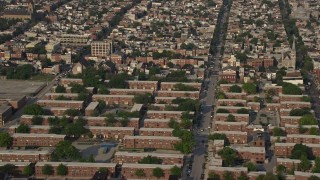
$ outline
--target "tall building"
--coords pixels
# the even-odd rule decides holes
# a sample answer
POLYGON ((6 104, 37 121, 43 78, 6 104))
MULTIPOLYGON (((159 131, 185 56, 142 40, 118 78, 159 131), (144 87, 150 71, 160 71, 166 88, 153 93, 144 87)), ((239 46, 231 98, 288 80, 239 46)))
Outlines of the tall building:
POLYGON ((112 42, 108 41, 93 41, 91 44, 91 55, 95 57, 107 57, 111 55, 112 51, 112 42))

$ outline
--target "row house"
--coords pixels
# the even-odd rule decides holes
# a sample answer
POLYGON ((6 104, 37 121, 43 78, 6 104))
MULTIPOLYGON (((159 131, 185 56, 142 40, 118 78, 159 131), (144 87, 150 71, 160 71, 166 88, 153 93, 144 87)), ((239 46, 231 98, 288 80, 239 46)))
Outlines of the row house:
POLYGON ((109 89, 110 95, 143 95, 149 93, 149 94, 153 94, 154 92, 154 90, 150 89, 115 89, 111 88, 113 89, 109 89))
POLYGON ((217 104, 217 106, 236 106, 245 107, 247 103, 246 104, 246 100, 238 99, 218 99, 217 104))
POLYGON ((222 69, 222 73, 221 71, 219 75, 220 79, 222 79, 232 83, 235 83, 237 79, 237 68, 235 67, 228 66, 223 68, 222 69))
POLYGON ((98 108, 99 102, 90 102, 90 103, 85 109, 85 116, 93 116, 97 113, 95 112, 99 112, 98 108))
POLYGON ((181 140, 177 137, 170 137, 146 136, 126 136, 125 135, 123 145, 124 143, 124 148, 133 149, 137 148, 138 149, 148 148, 163 149, 171 149, 171 150, 175 149, 174 146, 176 144, 180 142, 181 140))
POLYGON ((135 131, 134 127, 113 127, 95 126, 85 126, 85 128, 89 130, 93 135, 94 137, 98 137, 108 139, 114 139, 122 141, 125 136, 133 136, 135 131))
MULTIPOLYGON (((147 109, 154 110, 165 111, 167 106, 169 105, 166 104, 153 104, 147 109)), ((172 104, 169 106, 178 107, 178 104, 172 104)))
POLYGON ((309 102, 293 101, 282 101, 280 104, 280 108, 285 109, 294 109, 307 108, 311 108, 311 103, 309 102))
POLYGON ((259 131, 263 132, 264 130, 263 126, 259 124, 260 125, 255 125, 251 124, 246 127, 246 132, 249 134, 256 132, 254 131, 259 131))
MULTIPOLYGON (((86 120, 87 120, 88 127, 89 126, 106 126, 105 117, 99 117, 87 116, 83 116, 85 117, 81 117, 86 120)), ((126 127, 132 127, 136 129, 139 129, 139 122, 140 122, 139 118, 128 118, 129 121, 126 127)), ((114 122, 114 127, 120 127, 122 126, 121 123, 117 122, 115 124, 114 122)))
POLYGON ((255 180, 260 176, 265 176, 266 175, 266 171, 250 171, 252 172, 248 172, 247 175, 249 179, 250 180, 255 180))
POLYGON ((292 109, 280 109, 279 112, 280 112, 280 116, 290 116, 290 113, 292 109))
POLYGON ((176 99, 176 97, 155 97, 155 102, 158 104, 172 104, 172 101, 176 99))
POLYGON ((78 94, 76 93, 46 93, 44 98, 47 100, 55 100, 59 97, 63 97, 70 98, 72 100, 76 100, 78 98, 78 94))
POLYGON ((158 97, 172 97, 179 98, 177 97, 184 98, 199 99, 199 91, 158 91, 157 94, 158 97))
POLYGON ((247 138, 247 132, 235 131, 219 131, 220 134, 225 134, 231 144, 246 144, 248 143, 247 138))
POLYGON ((158 81, 127 81, 130 89, 142 89, 157 90, 158 88, 158 81))
POLYGON ((298 167, 299 168, 301 161, 298 159, 281 158, 277 158, 276 160, 276 164, 277 166, 281 165, 285 167, 288 170, 292 170, 294 167, 296 171, 298 167))
POLYGON ((273 66, 273 59, 269 59, 265 58, 261 59, 260 58, 258 59, 249 59, 247 63, 247 65, 251 66, 257 69, 260 67, 264 67, 267 68, 271 66, 273 66))
POLYGON ((295 143, 299 144, 300 143, 304 143, 319 144, 320 142, 320 136, 314 135, 295 134, 288 134, 286 139, 287 139, 288 144, 289 143, 295 143))
POLYGON ((68 108, 79 109, 83 109, 84 105, 84 101, 78 101, 60 100, 62 101, 58 100, 39 100, 38 99, 37 104, 43 107, 59 107, 68 108))
POLYGON ((319 128, 318 125, 304 125, 300 126, 297 124, 298 125, 285 124, 285 130, 287 134, 300 134, 300 128, 303 128, 308 130, 303 134, 309 134, 309 129, 312 128, 317 128, 317 129, 319 128))
POLYGON ((187 64, 190 64, 196 67, 198 67, 198 59, 172 59, 169 61, 176 65, 180 65, 178 66, 182 67, 187 64))
POLYGON ((297 125, 299 124, 299 120, 303 117, 301 116, 280 116, 280 126, 284 127, 286 124, 293 125, 297 125))
POLYGON ((128 163, 124 163, 122 166, 122 168, 121 173, 124 179, 141 179, 141 177, 136 176, 136 174, 135 172, 140 169, 142 169, 145 174, 144 180, 145 179, 152 180, 156 180, 160 178, 153 176, 153 169, 157 168, 161 168, 163 171, 163 176, 161 179, 169 179, 169 177, 171 173, 171 168, 172 168, 176 165, 169 165, 151 164, 144 164, 128 163))
POLYGON ((43 107, 43 108, 45 112, 45 114, 53 116, 61 116, 65 115, 66 111, 71 108, 59 107, 43 107))
POLYGON ((294 101, 294 102, 298 101, 302 101, 304 95, 290 95, 279 93, 279 98, 281 102, 284 101, 294 101))
POLYGON ((68 78, 61 78, 60 80, 60 84, 64 86, 69 86, 71 84, 76 83, 74 84, 79 84, 83 85, 83 80, 82 79, 68 78))
POLYGON ((179 154, 157 153, 143 153, 131 152, 121 151, 117 151, 115 154, 115 162, 119 164, 128 163, 137 163, 142 159, 148 156, 155 157, 156 157, 162 160, 162 164, 166 165, 175 164, 183 164, 184 155, 183 154, 179 154))
MULTIPOLYGON (((276 156, 279 157, 290 157, 293 149, 296 144, 297 143, 275 143, 274 148, 275 146, 275 151, 274 151, 276 156)), ((312 151, 314 156, 320 156, 320 144, 303 144, 311 148, 312 151)))
POLYGON ((320 173, 305 172, 299 171, 294 171, 294 176, 296 180, 309 180, 311 176, 317 176, 315 177, 320 178, 320 173))
POLYGON ((171 137, 172 135, 173 129, 171 128, 146 128, 144 127, 139 129, 139 134, 142 136, 166 136, 171 137))
POLYGON ((248 123, 249 121, 249 114, 237 114, 231 113, 233 114, 225 113, 216 113, 215 118, 216 121, 227 121, 229 115, 231 115, 235 117, 235 121, 239 122, 243 122, 248 123))
POLYGON ((160 86, 161 84, 160 90, 163 91, 170 91, 174 90, 176 84, 182 84, 188 86, 190 86, 196 88, 200 91, 202 86, 202 84, 200 83, 193 83, 177 82, 161 82, 160 86))
POLYGON ((168 125, 170 121, 170 119, 145 119, 144 122, 144 127, 147 128, 169 128, 169 125, 168 125))
POLYGON ((53 151, 53 149, 49 149, 51 150, 42 150, 38 151, 32 150, 1 150, 0 153, 0 162, 29 162, 33 163, 40 162, 45 162, 50 161, 50 158, 53 151))
POLYGON ((278 103, 266 103, 266 106, 267 110, 272 111, 278 111, 280 108, 280 104, 278 103))
POLYGON ((225 92, 229 92, 230 91, 230 87, 234 86, 232 85, 238 85, 236 86, 242 87, 242 84, 220 84, 219 86, 222 91, 225 92))
POLYGON ((134 99, 134 95, 104 95, 96 94, 92 96, 92 100, 94 101, 98 101, 100 100, 105 101, 107 105, 115 105, 113 104, 119 105, 132 106, 134 104, 133 99, 134 99))
POLYGON ((257 112, 260 111, 261 107, 260 102, 248 102, 247 105, 248 108, 252 110, 257 112))
POLYGON ((43 173, 42 168, 46 165, 51 165, 53 168, 53 174, 52 176, 57 178, 60 179, 63 177, 57 174, 57 167, 61 164, 65 165, 67 167, 68 171, 66 176, 64 177, 67 177, 71 179, 75 179, 77 178, 85 180, 91 180, 95 173, 99 171, 100 168, 106 168, 110 174, 112 176, 113 176, 115 172, 116 164, 114 163, 91 163, 85 162, 87 163, 79 162, 39 162, 35 164, 35 174, 36 178, 45 178, 48 176, 44 174, 43 173))
MULTIPOLYGON (((23 115, 20 117, 20 121, 18 122, 28 125, 32 125, 32 120, 34 117, 38 117, 39 116, 31 115, 23 115)), ((42 125, 49 125, 48 119, 51 118, 55 118, 55 116, 42 115, 40 116, 43 120, 42 125)), ((64 116, 57 116, 58 118, 62 118, 64 116)), ((67 116, 66 116, 64 117, 71 118, 67 116)))
POLYGON ((276 95, 277 96, 281 93, 282 95, 282 86, 276 86, 270 85, 266 85, 264 88, 265 92, 268 92, 273 91, 276 95))
POLYGON ((215 123, 214 130, 217 131, 245 131, 247 123, 248 122, 228 122, 220 121, 216 121, 215 123))
POLYGON ((31 162, 16 162, 12 161, 10 162, 0 162, 0 167, 2 167, 8 164, 14 165, 15 169, 16 167, 15 171, 16 170, 18 174, 22 174, 24 171, 25 167, 30 166, 31 162))
POLYGON ((220 109, 225 109, 229 111, 229 112, 233 114, 233 113, 237 113, 237 111, 241 109, 245 109, 249 110, 249 108, 248 107, 244 107, 232 106, 217 106, 217 110, 220 109))
MULTIPOLYGON (((96 92, 96 88, 94 87, 85 87, 86 91, 89 93, 94 94, 96 92)), ((66 86, 66 93, 72 93, 72 87, 68 86, 67 88, 66 86)))
POLYGON ((238 157, 243 160, 248 160, 256 163, 257 162, 264 162, 266 158, 265 158, 266 156, 265 147, 250 147, 242 146, 240 147, 233 147, 237 152, 238 153, 238 157))
POLYGON ((238 177, 242 174, 247 174, 248 172, 248 168, 246 167, 227 167, 213 166, 209 166, 208 169, 210 175, 210 173, 214 173, 218 175, 219 175, 220 179, 224 179, 224 176, 222 176, 226 173, 224 172, 232 172, 233 176, 233 179, 237 179, 237 177, 238 177))
MULTIPOLYGON (((170 118, 176 119, 180 119, 182 115, 185 112, 183 111, 160 111, 148 110, 146 116, 147 118, 156 119, 172 119, 170 118)), ((194 114, 194 112, 189 112, 189 114, 194 114)))
POLYGON ((245 93, 234 93, 229 92, 225 93, 225 94, 228 100, 229 99, 246 99, 247 98, 247 94, 245 93))
MULTIPOLYGON (((43 134, 48 134, 50 129, 50 126, 46 125, 29 125, 30 131, 30 133, 33 133, 38 134, 36 133, 43 134)), ((20 126, 18 125, 12 125, 14 126, 10 126, 8 130, 8 132, 14 134, 12 133, 16 133, 16 129, 20 126)))
POLYGON ((35 146, 56 146, 60 141, 64 141, 66 135, 50 134, 34 134, 20 133, 16 133, 12 135, 13 141, 13 146, 16 147, 35 146))

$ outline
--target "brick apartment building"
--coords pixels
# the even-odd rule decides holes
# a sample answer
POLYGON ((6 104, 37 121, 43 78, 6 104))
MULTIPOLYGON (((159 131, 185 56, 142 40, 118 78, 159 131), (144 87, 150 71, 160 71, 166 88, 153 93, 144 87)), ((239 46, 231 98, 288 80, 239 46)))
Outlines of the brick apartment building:
POLYGON ((65 165, 66 166, 68 170, 68 174, 65 176, 71 179, 76 179, 91 180, 95 173, 99 171, 99 168, 107 168, 108 172, 110 172, 110 175, 113 176, 115 172, 116 164, 114 163, 100 163, 94 162, 96 163, 91 163, 85 162, 87 163, 79 162, 39 162, 35 164, 35 174, 36 178, 44 178, 47 176, 42 173, 42 169, 46 164, 51 165, 54 169, 54 176, 61 179, 62 177, 59 175, 57 175, 57 167, 61 164, 65 165))
MULTIPOLYGON (((180 119, 182 115, 183 112, 184 114, 184 111, 158 111, 150 110, 148 111, 147 112, 146 118, 147 116, 147 118, 156 119, 169 119, 171 118, 176 119, 180 119)), ((194 114, 194 112, 190 112, 190 114, 194 114)))
POLYGON ((115 105, 132 106, 134 104, 133 99, 134 99, 134 95, 104 95, 96 94, 92 96, 92 100, 94 101, 98 101, 100 100, 105 101, 107 105, 112 105, 117 104, 115 105))
POLYGON ((247 98, 247 94, 245 93, 235 93, 225 92, 227 93, 223 93, 226 95, 227 99, 241 99, 245 100, 247 98))
POLYGON ((158 97, 172 97, 179 98, 177 97, 184 98, 199 99, 199 91, 158 91, 157 93, 158 97))
POLYGON ((303 97, 303 95, 290 95, 279 93, 279 96, 280 102, 287 101, 292 101, 296 102, 298 101, 302 101, 303 97))
MULTIPOLYGON (((20 118, 20 123, 27 124, 27 125, 31 125, 32 123, 32 118, 36 116, 32 115, 22 115, 20 118)), ((43 118, 42 126, 43 125, 49 125, 48 118, 53 118, 56 116, 49 116, 43 115, 39 117, 43 118)), ((58 118, 62 118, 64 116, 57 116, 58 118)), ((65 116, 68 118, 71 118, 69 117, 65 116)))
POLYGON ((231 113, 238 113, 236 112, 240 109, 248 109, 249 111, 249 108, 248 107, 244 107, 230 106, 218 106, 216 107, 217 111, 219 109, 225 109, 229 111, 231 113))
POLYGON ((233 174, 233 178, 236 179, 242 174, 247 174, 248 172, 248 171, 247 167, 226 167, 214 166, 210 166, 209 165, 208 170, 210 174, 211 172, 216 174, 220 176, 220 179, 224 179, 223 176, 224 173, 227 172, 232 172, 233 174))
POLYGON ((153 94, 154 92, 154 90, 150 89, 109 89, 110 93, 110 95, 143 95, 149 93, 149 94, 153 94))
POLYGON ((280 116, 289 116, 290 115, 290 111, 293 109, 280 109, 279 112, 280 112, 280 116))
POLYGON ((252 110, 257 112, 260 111, 261 107, 260 102, 247 102, 247 107, 252 110))
POLYGON ((127 81, 130 89, 142 89, 157 90, 158 88, 158 81, 127 81))
POLYGON ((132 149, 136 148, 137 149, 149 148, 162 149, 174 149, 174 144, 176 144, 180 142, 181 141, 179 138, 175 137, 167 137, 161 136, 163 137, 153 136, 126 136, 125 135, 123 145, 124 143, 124 148, 132 149))
POLYGON ((218 99, 217 104, 217 106, 238 106, 236 105, 241 104, 242 106, 246 106, 247 103, 246 100, 238 99, 218 99))
POLYGON ((174 90, 174 86, 177 84, 181 84, 180 83, 187 86, 191 86, 198 89, 199 90, 201 90, 202 84, 200 83, 192 83, 176 82, 161 82, 161 88, 159 88, 163 91, 170 91, 174 90))
POLYGON ((287 109, 294 109, 307 108, 311 108, 311 104, 310 102, 294 101, 282 101, 280 104, 280 108, 287 109))
POLYGON ((95 116, 95 113, 98 112, 98 108, 99 102, 91 102, 85 109, 85 115, 88 116, 95 116))
POLYGON ((18 173, 20 173, 24 172, 25 167, 30 165, 32 163, 28 162, 16 162, 10 161, 12 162, 0 162, 0 167, 2 167, 8 164, 11 164, 15 166, 18 173))
POLYGON ((77 101, 61 100, 39 100, 38 99, 37 104, 43 107, 59 107, 68 108, 79 109, 83 109, 84 107, 84 101, 77 101))
POLYGON ((296 180, 309 180, 311 176, 315 176, 319 178, 320 178, 320 173, 315 173, 305 172, 299 171, 295 171, 294 176, 296 180))
POLYGON ((68 78, 61 78, 60 80, 60 84, 64 86, 68 86, 73 83, 80 84, 82 85, 83 84, 83 80, 82 79, 68 78))
POLYGON ((219 86, 221 90, 221 91, 225 92, 229 92, 230 91, 230 87, 234 85, 236 85, 240 87, 242 87, 242 84, 220 84, 219 86))
POLYGON ((147 128, 169 128, 168 124, 170 121, 170 119, 145 119, 144 122, 144 127, 147 128))
MULTIPOLYGON (((235 118, 235 121, 240 122, 244 122, 248 123, 249 121, 249 114, 236 114, 232 113, 232 114, 235 118)), ((228 117, 231 114, 227 113, 216 113, 215 118, 216 121, 227 121, 228 117)))
MULTIPOLYGON (((106 126, 105 117, 100 117, 86 116, 81 117, 86 120, 87 120, 88 127, 89 126, 106 126)), ((129 121, 126 127, 132 127, 136 129, 139 129, 139 122, 140 122, 139 118, 128 118, 129 121)), ((114 124, 114 127, 122 127, 121 123, 118 122, 114 124)))
POLYGON ((28 162, 35 163, 40 161, 42 162, 46 162, 50 160, 50 157, 53 151, 53 149, 49 149, 51 150, 39 150, 41 151, 35 150, 0 150, 0 161, 3 162, 28 162))
POLYGON ((89 130, 93 135, 95 137, 99 137, 107 139, 114 139, 122 141, 125 136, 133 136, 135 131, 134 127, 113 127, 95 126, 85 126, 85 128, 89 130))
POLYGON ((32 134, 20 133, 16 133, 12 135, 13 141, 13 146, 16 147, 35 146, 56 146, 59 142, 64 140, 66 135, 48 134, 32 134))
POLYGON ((63 97, 70 98, 72 100, 76 100, 78 98, 78 94, 76 93, 46 93, 44 98, 47 100, 56 100, 56 98, 63 96, 63 97))
POLYGON ((272 111, 278 111, 280 108, 280 103, 266 103, 266 106, 267 110, 272 111))
POLYGON ((301 161, 298 159, 281 158, 280 158, 277 158, 276 161, 277 166, 280 165, 284 165, 282 166, 286 167, 287 170, 292 170, 294 168, 297 170, 299 166, 301 161))
MULTIPOLYGON (((285 124, 285 130, 287 134, 300 134, 300 127, 297 123, 297 125, 285 124)), ((302 125, 301 128, 305 128, 308 130, 303 134, 309 134, 309 129, 312 128, 318 128, 318 125, 302 125)))
POLYGON ((148 128, 142 127, 144 128, 140 128, 139 131, 141 136, 166 136, 171 137, 172 135, 173 129, 171 128, 155 128, 157 127, 152 128, 148 128))
POLYGON ((172 101, 176 99, 176 97, 155 97, 155 102, 158 104, 164 104, 162 103, 168 104, 172 104, 172 101))
MULTIPOLYGON (((36 133, 43 134, 48 134, 50 129, 50 126, 48 125, 29 125, 30 131, 30 133, 33 133, 38 134, 36 133)), ((13 125, 9 127, 8 132, 14 134, 12 133, 16 133, 16 129, 20 126, 18 125, 13 125)))
POLYGON ((43 108, 45 112, 45 114, 47 114, 53 116, 61 116, 65 115, 65 112, 69 109, 71 108, 59 107, 43 107, 43 108))
POLYGON ((152 175, 153 169, 158 167, 162 169, 164 172, 164 177, 160 178, 163 179, 169 179, 170 173, 170 169, 175 165, 168 165, 150 164, 139 164, 133 163, 135 164, 128 163, 124 163, 122 166, 122 170, 121 172, 124 178, 127 179, 140 179, 135 175, 135 171, 142 168, 146 176, 144 178, 148 179, 149 180, 155 180, 159 179, 157 178, 152 175))
POLYGON ((315 144, 319 144, 320 142, 320 136, 314 135, 295 134, 288 134, 287 137, 287 142, 290 143, 305 143, 310 144, 308 143, 315 144))
POLYGON ((265 92, 268 92, 270 90, 275 92, 277 96, 281 93, 282 93, 282 86, 276 86, 270 85, 266 85, 264 88, 265 92))
POLYGON ((252 147, 241 146, 237 147, 232 147, 238 152, 238 156, 240 159, 247 160, 254 162, 260 162, 264 163, 266 156, 265 147, 252 147))
POLYGON ((215 123, 214 130, 217 131, 244 131, 246 130, 247 122, 228 122, 220 121, 216 121, 215 123))
MULTIPOLYGON (((276 156, 279 157, 287 157, 291 156, 291 152, 294 147, 297 144, 295 143, 275 143, 274 148, 275 146, 275 151, 274 151, 276 156)), ((320 144, 303 144, 311 148, 314 156, 320 156, 320 144)))
POLYGON ((143 153, 131 152, 121 151, 117 151, 115 154, 115 162, 119 164, 128 163, 137 163, 142 159, 148 156, 156 157, 162 160, 162 164, 166 165, 179 164, 183 164, 184 155, 182 154, 177 154, 159 153, 143 153))
POLYGON ((225 134, 231 144, 245 144, 249 143, 247 141, 247 132, 235 131, 219 131, 216 133, 225 134))

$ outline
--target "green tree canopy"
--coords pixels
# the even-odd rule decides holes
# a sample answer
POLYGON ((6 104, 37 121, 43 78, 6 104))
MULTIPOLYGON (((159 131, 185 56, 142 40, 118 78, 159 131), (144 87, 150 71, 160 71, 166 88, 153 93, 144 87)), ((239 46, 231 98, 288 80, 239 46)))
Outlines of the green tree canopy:
POLYGON ((17 166, 14 165, 9 163, 10 164, 6 164, 0 167, 0 172, 1 172, 13 175, 13 174, 17 174, 18 172, 17 166))
POLYGON ((162 162, 163 160, 159 158, 151 156, 147 156, 138 161, 139 164, 162 164, 162 162))
POLYGON ((48 176, 53 175, 54 171, 53 167, 51 165, 45 164, 42 168, 42 174, 43 174, 48 176))
POLYGON ((40 105, 36 104, 30 104, 32 105, 27 105, 24 109, 24 114, 31 115, 44 115, 45 111, 44 113, 44 110, 40 105))
POLYGON ((34 174, 34 169, 29 165, 27 166, 25 166, 23 170, 22 174, 26 176, 32 176, 30 175, 34 174))
POLYGON ((11 146, 13 139, 7 132, 0 132, 0 146, 3 147, 7 147, 11 146))
POLYGON ((238 109, 237 112, 239 114, 249 114, 249 110, 244 108, 240 108, 242 109, 238 109))
POLYGON ((248 171, 256 171, 257 169, 256 164, 255 164, 251 162, 248 162, 243 165, 248 168, 248 171))
POLYGON ((282 128, 276 127, 275 128, 274 127, 272 131, 273 135, 274 136, 286 136, 286 133, 285 132, 282 128))
POLYGON ((291 110, 289 115, 292 116, 303 116, 308 114, 312 114, 310 113, 310 109, 308 108, 303 108, 301 109, 293 109, 291 110))
POLYGON ((118 74, 111 77, 108 84, 109 88, 119 88, 124 89, 128 88, 128 85, 127 80, 129 80, 129 76, 127 74, 121 73, 123 74, 118 74))
POLYGON ((229 90, 229 92, 236 93, 241 93, 242 91, 241 87, 237 85, 232 85, 229 90))
POLYGON ((57 170, 57 174, 61 176, 64 176, 68 174, 68 167, 64 165, 62 163, 58 165, 57 170))
POLYGON ((159 178, 164 177, 164 173, 163 169, 162 169, 158 167, 157 167, 153 169, 152 174, 153 176, 159 178))
POLYGON ((66 88, 65 87, 61 85, 57 85, 56 89, 55 87, 55 92, 58 93, 66 93, 66 88))
POLYGON ((210 180, 220 180, 220 176, 218 174, 211 172, 212 173, 208 173, 210 174, 208 175, 210 180))
POLYGON ((230 113, 230 111, 226 109, 219 108, 219 110, 218 108, 216 112, 219 113, 230 113))
POLYGON ((253 83, 244 83, 242 87, 245 92, 249 94, 255 94, 257 92, 257 88, 255 84, 253 83))
POLYGON ((309 130, 309 134, 312 135, 319 135, 319 129, 316 127, 311 127, 309 130))
POLYGON ((62 141, 58 143, 55 150, 53 154, 54 154, 53 157, 57 160, 76 160, 80 158, 81 156, 81 155, 78 149, 75 148, 70 142, 66 141, 62 141))
POLYGON ((84 85, 83 85, 76 83, 70 83, 69 85, 71 88, 71 92, 74 93, 82 93, 80 92, 87 93, 88 92, 84 85))
POLYGON ((31 120, 33 126, 34 125, 42 125, 42 124, 44 120, 42 116, 36 116, 38 115, 34 116, 33 116, 31 120))
POLYGON ((147 94, 139 94, 135 95, 133 100, 135 103, 142 104, 147 104, 152 103, 152 102, 151 94, 149 93, 145 93, 147 94))
POLYGON ((19 133, 30 133, 30 129, 29 126, 23 123, 22 123, 16 128, 16 132, 19 133))
POLYGON ((173 90, 176 91, 197 91, 198 89, 192 86, 183 84, 182 83, 178 83, 174 85, 173 90))
POLYGON ((223 179, 226 180, 234 180, 234 176, 233 172, 227 171, 225 171, 223 175, 223 179))
POLYGON ((307 158, 311 160, 315 158, 314 156, 311 148, 305 145, 301 144, 296 144, 292 150, 291 153, 291 157, 289 158, 294 159, 300 159, 302 155, 306 156, 307 158))
POLYGON ((176 166, 173 166, 170 170, 170 174, 173 175, 180 177, 182 172, 181 173, 181 168, 179 168, 179 167, 175 165, 176 166))
POLYGON ((305 115, 301 118, 299 120, 299 125, 317 125, 318 123, 316 119, 315 119, 313 115, 309 114, 308 114, 306 115, 305 115))
POLYGON ((305 171, 309 170, 311 166, 311 162, 310 161, 306 156, 307 155, 301 155, 300 160, 299 168, 303 171, 305 171))
POLYGON ((138 177, 141 178, 141 177, 145 177, 146 175, 144 171, 144 169, 137 169, 134 174, 138 177))
POLYGON ((225 165, 228 166, 233 166, 235 163, 236 158, 237 160, 237 152, 233 149, 229 147, 224 147, 222 150, 218 151, 218 155, 223 159, 225 165))
POLYGON ((283 90, 283 94, 294 95, 301 95, 302 93, 302 91, 299 87, 299 86, 289 83, 283 82, 282 85, 283 90))
POLYGON ((82 114, 80 110, 79 109, 75 109, 71 108, 72 109, 67 109, 64 113, 64 115, 75 117, 76 116, 81 116, 82 114))

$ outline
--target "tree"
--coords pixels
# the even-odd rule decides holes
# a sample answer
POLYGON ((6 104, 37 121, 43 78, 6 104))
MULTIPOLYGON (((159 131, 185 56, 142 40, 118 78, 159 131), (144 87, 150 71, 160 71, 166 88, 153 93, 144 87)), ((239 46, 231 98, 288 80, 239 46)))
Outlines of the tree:
POLYGON ((278 165, 276 168, 277 173, 280 173, 281 174, 286 172, 286 167, 283 165, 278 165))
POLYGON ((129 122, 129 121, 128 117, 122 117, 124 118, 120 119, 120 121, 119 121, 122 127, 127 127, 129 122))
POLYGON ((283 82, 285 83, 282 83, 283 90, 283 94, 296 95, 300 95, 302 94, 302 90, 299 87, 299 86, 289 83, 283 82))
POLYGON ((299 125, 317 125, 318 123, 316 119, 315 119, 313 115, 309 114, 308 114, 306 115, 305 115, 301 118, 299 120, 299 125))
POLYGON ((251 162, 248 162, 243 165, 248 168, 248 171, 256 171, 257 169, 256 165, 255 164, 251 162))
POLYGON ((22 173, 24 174, 22 175, 28 176, 32 176, 30 175, 34 174, 34 169, 29 165, 27 166, 25 166, 22 173))
POLYGON ((15 174, 19 171, 17 171, 17 167, 15 165, 11 164, 6 164, 0 167, 0 172, 1 172, 8 174, 12 174, 10 175, 15 174))
POLYGON ((291 116, 303 116, 308 114, 312 114, 310 113, 310 109, 308 108, 304 108, 300 109, 292 109, 289 114, 291 116))
POLYGON ((177 176, 180 177, 181 175, 181 168, 179 168, 179 167, 175 165, 176 166, 173 166, 170 170, 171 175, 177 176))
POLYGON ((266 175, 262 174, 257 177, 256 180, 278 180, 278 177, 272 173, 268 172, 267 171, 266 175))
POLYGON ((145 177, 146 175, 143 169, 137 169, 134 174, 138 177, 141 178, 141 177, 145 177))
POLYGON ((169 68, 173 68, 174 66, 175 65, 171 62, 168 62, 167 65, 169 68))
POLYGON ((60 85, 58 85, 55 89, 55 93, 66 93, 66 88, 64 86, 60 85))
POLYGON ((76 116, 81 116, 81 114, 82 114, 80 110, 71 108, 72 109, 67 109, 64 113, 64 115, 75 117, 76 116))
POLYGON ((240 108, 242 109, 238 109, 237 112, 239 114, 249 114, 249 110, 244 108, 240 108))
POLYGON ((42 125, 42 124, 44 120, 42 116, 33 116, 31 120, 33 126, 34 125, 42 125))
POLYGON ((314 175, 313 175, 309 177, 308 180, 320 180, 320 178, 314 175))
POLYGON ((99 172, 106 173, 108 172, 108 169, 104 167, 100 167, 99 170, 99 172))
POLYGON ((158 179, 164 176, 164 172, 163 169, 162 169, 158 167, 157 167, 153 169, 152 174, 154 176, 158 178, 158 179))
POLYGON ((117 120, 114 113, 107 113, 106 116, 105 121, 106 125, 110 126, 114 126, 114 125, 117 121, 117 120))
POLYGON ((47 175, 48 176, 53 175, 54 171, 52 166, 47 164, 45 164, 42 168, 42 174, 47 175))
POLYGON ((271 131, 273 132, 273 136, 284 136, 287 134, 285 132, 282 128, 276 127, 271 131))
POLYGON ((135 95, 133 101, 138 104, 148 104, 152 102, 151 95, 150 93, 145 93, 147 94, 139 94, 135 95))
POLYGON ((16 128, 16 132, 19 133, 30 133, 30 129, 29 126, 23 123, 22 123, 16 128))
POLYGON ((220 180, 220 176, 218 174, 211 172, 212 173, 208 173, 210 174, 208 175, 210 180, 220 180))
POLYGON ((311 165, 310 159, 309 161, 308 159, 305 155, 301 155, 300 160, 299 168, 303 171, 306 171, 310 169, 311 165))
POLYGON ((8 133, 4 132, 0 132, 0 147, 7 147, 11 146, 13 139, 8 133))
POLYGON ((305 145, 301 144, 296 144, 292 150, 291 153, 291 157, 289 158, 294 159, 300 159, 302 155, 307 156, 305 157, 308 157, 306 158, 311 160, 315 158, 314 156, 311 148, 305 145))
POLYGON ((218 110, 217 108, 217 113, 230 113, 230 111, 226 109, 219 108, 218 110))
POLYGON ((111 88, 117 88, 126 89, 128 87, 128 83, 126 82, 129 78, 130 77, 126 74, 122 73, 123 74, 118 74, 111 77, 109 81, 108 86, 111 88))
POLYGON ((249 94, 254 94, 258 91, 256 91, 257 89, 256 85, 253 83, 244 83, 242 87, 245 92, 249 94))
POLYGON ((320 157, 316 157, 315 162, 314 168, 312 170, 313 173, 320 173, 320 157))
POLYGON ((105 95, 110 94, 110 92, 106 86, 104 85, 100 85, 98 88, 98 93, 101 94, 107 94, 105 95))
POLYGON ((178 83, 174 85, 173 90, 176 91, 197 91, 198 89, 192 86, 183 84, 182 83, 178 83))
POLYGON ((229 92, 236 93, 241 93, 242 91, 241 87, 237 85, 232 85, 229 90, 229 92))
POLYGON ((95 159, 93 155, 94 154, 90 154, 89 159, 88 157, 88 162, 90 162, 94 163, 95 161, 95 159))
POLYGON ((231 114, 229 114, 227 118, 227 122, 236 122, 235 118, 236 117, 231 114))
POLYGON ((78 149, 75 148, 70 142, 66 141, 62 141, 58 143, 54 152, 54 156, 59 160, 59 159, 68 160, 76 160, 80 158, 81 156, 81 155, 78 149))
POLYGON ((162 159, 148 155, 148 156, 145 157, 138 161, 139 164, 162 164, 162 159))
POLYGON ((61 176, 64 176, 68 174, 68 170, 67 166, 63 165, 64 164, 59 164, 57 168, 57 174, 61 176))
POLYGON ((71 88, 71 92, 74 93, 81 93, 82 92, 87 93, 87 91, 84 85, 83 85, 76 83, 70 83, 70 85, 69 85, 71 88))
POLYGON ((44 110, 40 105, 36 104, 30 104, 32 105, 27 105, 24 109, 24 114, 31 115, 44 115, 44 110))
POLYGON ((225 171, 223 175, 223 179, 226 180, 234 180, 234 176, 232 172, 228 171, 225 171))
POLYGON ((242 173, 241 174, 237 179, 238 180, 249 180, 249 178, 246 174, 242 173))
POLYGON ((309 134, 312 135, 319 135, 319 129, 315 127, 311 127, 309 130, 309 134))
POLYGON ((236 158, 237 160, 237 152, 233 149, 229 147, 224 147, 222 150, 218 151, 218 155, 223 159, 225 165, 228 166, 233 166, 235 163, 236 158))

